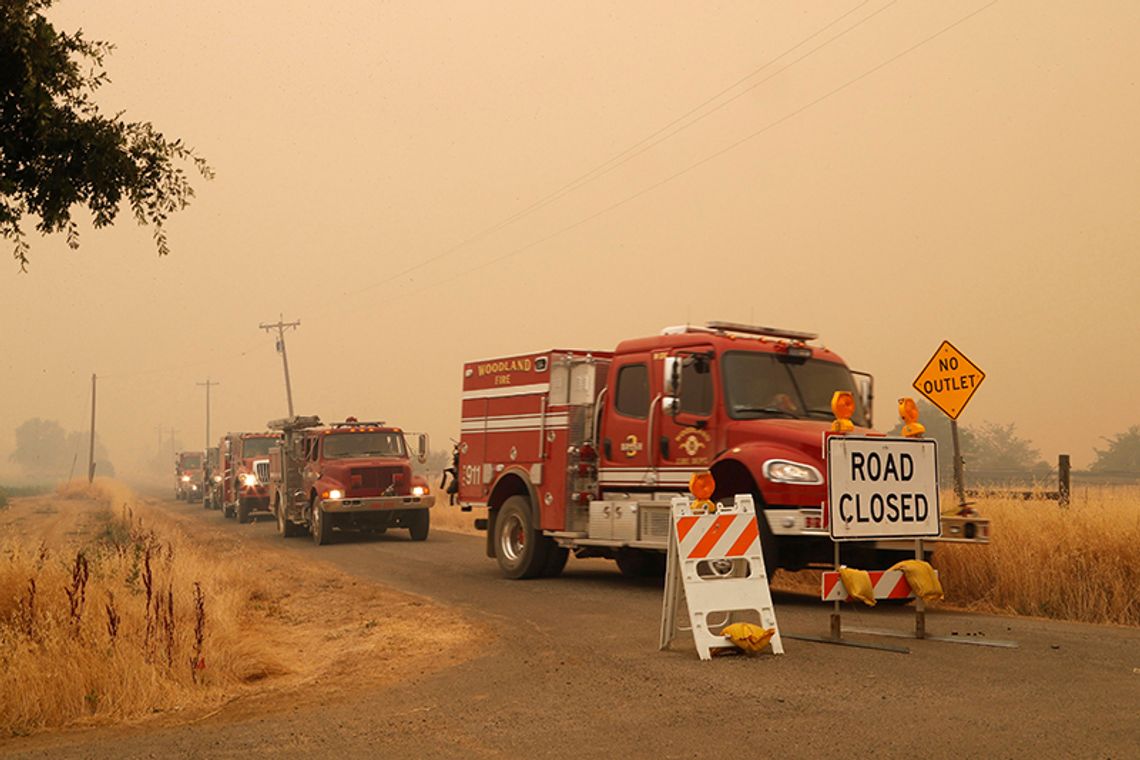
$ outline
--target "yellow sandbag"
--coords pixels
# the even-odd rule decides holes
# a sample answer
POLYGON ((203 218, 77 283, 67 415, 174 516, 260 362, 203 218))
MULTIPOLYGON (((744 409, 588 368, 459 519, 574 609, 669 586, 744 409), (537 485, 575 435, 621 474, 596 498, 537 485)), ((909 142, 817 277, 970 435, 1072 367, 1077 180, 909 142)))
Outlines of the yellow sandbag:
POLYGON ((867 571, 841 566, 839 570, 840 577, 849 597, 863 601, 867 606, 875 606, 874 588, 867 571))
POLYGON ((775 628, 767 629, 751 623, 735 623, 722 628, 721 635, 730 640, 735 646, 748 653, 756 653, 762 650, 776 633, 775 628))
POLYGON ((941 601, 944 595, 942 586, 932 566, 927 562, 915 559, 901 561, 892 566, 890 570, 903 572, 911 589, 915 596, 929 602, 941 601))

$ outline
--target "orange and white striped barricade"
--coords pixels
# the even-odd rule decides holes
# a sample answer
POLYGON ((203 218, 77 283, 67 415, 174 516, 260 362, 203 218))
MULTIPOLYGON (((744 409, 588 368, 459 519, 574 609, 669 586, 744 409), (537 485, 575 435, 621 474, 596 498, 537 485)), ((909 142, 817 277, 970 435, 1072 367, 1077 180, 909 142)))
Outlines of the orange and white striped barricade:
POLYGON ((667 648, 680 628, 677 623, 678 609, 683 591, 695 645, 701 660, 709 660, 713 649, 734 648, 733 644, 718 632, 731 622, 733 613, 753 611, 758 614, 762 626, 776 631, 769 643, 774 654, 784 654, 763 559, 752 495, 736 495, 732 505, 717 504, 712 512, 694 512, 688 499, 677 497, 672 502, 673 525, 670 534, 659 649, 667 648))
MULTIPOLYGON (((874 598, 878 600, 890 600, 911 599, 915 596, 903 572, 898 570, 887 570, 883 571, 868 571, 873 590, 874 598)), ((843 583, 839 571, 824 571, 821 576, 821 599, 826 602, 835 601, 845 601, 849 600, 849 594, 843 583)))

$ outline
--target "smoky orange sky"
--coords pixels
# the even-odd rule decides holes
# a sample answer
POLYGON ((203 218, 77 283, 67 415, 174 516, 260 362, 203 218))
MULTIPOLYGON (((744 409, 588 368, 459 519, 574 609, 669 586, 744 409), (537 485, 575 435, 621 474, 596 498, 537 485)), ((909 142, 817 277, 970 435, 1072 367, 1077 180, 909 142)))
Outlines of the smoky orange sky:
POLYGON ((960 423, 1013 422, 1050 463, 1063 451, 1084 468, 1102 439, 1138 423, 1140 289, 1140 5, 1132 0, 1071 4, 1028 2, 515 2, 61 0, 49 15, 59 27, 115 43, 100 104, 184 139, 207 158, 218 174, 169 225, 173 254, 158 258, 150 234, 124 213, 114 228, 97 232, 81 217, 81 249, 34 236, 30 274, 0 274, 4 321, 0 341, 0 468, 8 468, 15 427, 30 416, 57 419, 69 430, 87 430, 91 372, 99 374, 98 429, 120 474, 131 474, 153 455, 163 425, 190 448, 205 445, 205 379, 213 379, 212 433, 260 428, 286 411, 281 362, 260 321, 301 320, 287 339, 297 413, 383 419, 432 434, 439 449, 458 429, 462 361, 553 346, 603 349, 672 324, 722 319, 815 331, 853 367, 876 375, 879 429, 893 425, 895 404, 943 338, 953 342, 988 374, 960 423))

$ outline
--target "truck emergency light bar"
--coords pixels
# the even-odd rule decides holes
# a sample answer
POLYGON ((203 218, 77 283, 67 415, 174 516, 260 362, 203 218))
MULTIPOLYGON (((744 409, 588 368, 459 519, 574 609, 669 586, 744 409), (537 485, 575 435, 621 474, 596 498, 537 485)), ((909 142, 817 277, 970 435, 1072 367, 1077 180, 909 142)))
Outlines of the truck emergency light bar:
POLYGON ((387 423, 384 421, 358 421, 354 419, 341 422, 333 423, 332 427, 336 428, 353 427, 384 427, 387 423))
POLYGON ((321 422, 319 416, 315 415, 309 416, 296 416, 269 421, 267 424, 268 429, 290 432, 303 429, 320 426, 321 422))
POLYGON ((720 332, 730 332, 778 338, 797 341, 810 341, 819 338, 817 333, 798 331, 762 326, 755 326, 723 321, 710 321, 705 324, 709 329, 720 332))

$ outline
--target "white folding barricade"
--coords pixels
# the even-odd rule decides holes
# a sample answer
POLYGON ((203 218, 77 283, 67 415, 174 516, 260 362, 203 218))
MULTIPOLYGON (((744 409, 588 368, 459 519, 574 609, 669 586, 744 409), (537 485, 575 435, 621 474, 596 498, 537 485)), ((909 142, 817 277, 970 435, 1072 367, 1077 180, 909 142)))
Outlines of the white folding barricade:
POLYGON ((687 607, 694 640, 700 659, 709 660, 713 649, 735 647, 728 639, 713 632, 727 625, 733 612, 756 611, 764 628, 777 630, 769 643, 774 654, 784 654, 763 560, 753 499, 746 494, 736 496, 732 505, 717 504, 712 513, 694 512, 688 499, 677 497, 672 502, 673 525, 670 534, 659 649, 667 648, 678 631, 677 618, 682 589, 687 607), (723 615, 723 621, 709 621, 717 615, 723 615))

